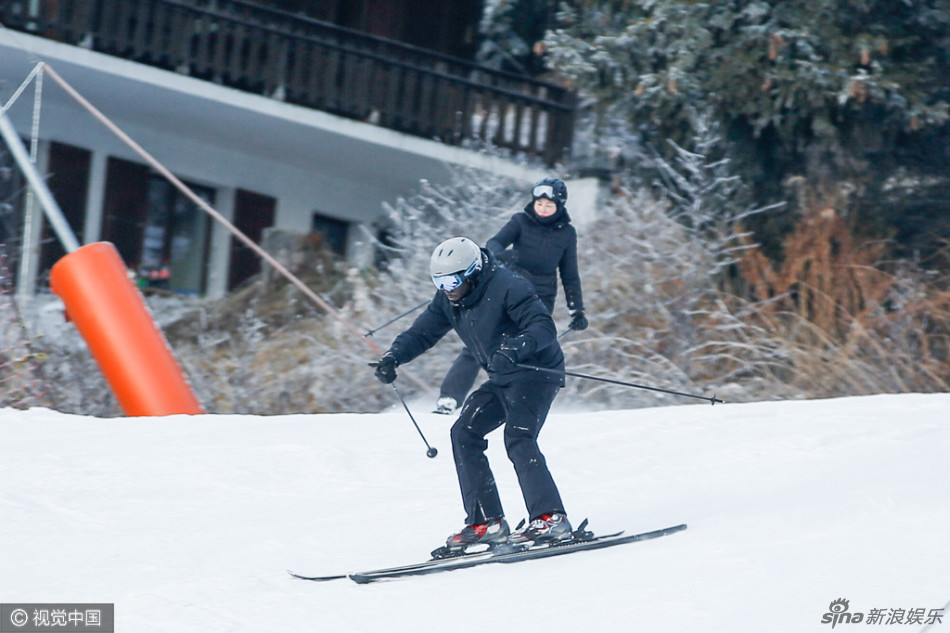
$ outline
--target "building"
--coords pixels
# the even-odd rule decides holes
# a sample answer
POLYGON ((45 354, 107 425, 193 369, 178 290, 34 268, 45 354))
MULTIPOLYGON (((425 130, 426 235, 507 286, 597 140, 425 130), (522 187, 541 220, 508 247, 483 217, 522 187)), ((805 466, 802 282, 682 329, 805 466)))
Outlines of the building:
MULTIPOLYGON (((358 225, 370 225, 381 215, 382 203, 412 193, 422 178, 437 182, 448 178, 452 165, 469 166, 533 182, 549 173, 549 168, 566 158, 573 129, 574 94, 560 86, 482 68, 463 57, 472 55, 480 3, 446 0, 422 3, 417 0, 329 0, 253 2, 234 0, 7 0, 0 9, 0 104, 24 140, 39 139, 37 164, 80 242, 111 241, 132 270, 165 272, 172 291, 218 298, 260 270, 258 258, 204 213, 50 78, 11 99, 41 60, 145 150, 256 242, 268 226, 304 234, 318 233, 339 254, 359 263, 372 256, 360 248, 358 225), (486 142, 528 160, 508 161, 467 148, 486 142), (425 14, 421 23, 406 16, 425 14)), ((45 273, 64 252, 41 220, 24 236, 27 247, 19 278, 30 287, 42 286, 45 273)), ((0 243, 23 229, 15 209, 0 224, 0 243)), ((18 185, 0 182, 0 200, 18 185)))

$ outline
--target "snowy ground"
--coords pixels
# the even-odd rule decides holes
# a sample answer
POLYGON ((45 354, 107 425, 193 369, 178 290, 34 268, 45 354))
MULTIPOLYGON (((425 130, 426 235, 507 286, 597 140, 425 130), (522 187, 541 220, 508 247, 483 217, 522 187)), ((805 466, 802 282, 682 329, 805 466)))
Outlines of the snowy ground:
MULTIPOLYGON (((849 599, 849 614, 884 614, 876 630, 950 632, 950 615, 930 625, 913 618, 914 609, 930 615, 950 608, 950 394, 936 394, 710 406, 694 405, 646 410, 585 413, 554 411, 542 435, 542 445, 574 522, 588 516, 595 531, 643 531, 685 522, 689 530, 657 540, 514 565, 497 565, 360 586, 346 580, 312 583, 291 579, 286 569, 312 574, 352 571, 418 561, 462 523, 447 436, 450 419, 425 412, 432 403, 415 402, 417 420, 440 456, 427 460, 424 446, 401 407, 378 415, 224 416, 98 419, 41 410, 0 410, 0 602, 108 602, 116 605, 117 632, 339 632, 500 631, 799 632, 832 630, 822 618, 836 598, 849 599)), ((498 437, 489 450, 512 523, 525 511, 498 437)), ((866 625, 839 621, 834 631, 860 630, 866 625)))

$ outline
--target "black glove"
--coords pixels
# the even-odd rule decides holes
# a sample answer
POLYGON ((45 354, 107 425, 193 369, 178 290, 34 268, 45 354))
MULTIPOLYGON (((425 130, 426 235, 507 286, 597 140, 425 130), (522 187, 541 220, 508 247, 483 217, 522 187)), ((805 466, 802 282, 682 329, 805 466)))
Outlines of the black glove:
POLYGON ((369 364, 376 367, 375 376, 381 383, 388 384, 394 382, 397 376, 396 367, 398 366, 398 362, 392 353, 388 352, 381 357, 377 363, 369 364))
POLYGON ((505 340, 498 349, 492 356, 489 362, 489 370, 494 373, 511 371, 520 360, 526 358, 533 352, 535 344, 533 340, 527 336, 521 335, 505 340))
POLYGON ((514 369, 517 362, 517 358, 514 349, 508 347, 503 346, 496 350, 490 359, 488 366, 489 373, 503 373, 508 372, 514 369))
POLYGON ((518 252, 512 249, 507 249, 494 254, 496 261, 505 267, 510 269, 518 265, 518 252))
POLYGON ((589 324, 588 320, 585 316, 583 310, 576 310, 571 313, 572 319, 569 325, 569 330, 578 331, 585 330, 589 324))

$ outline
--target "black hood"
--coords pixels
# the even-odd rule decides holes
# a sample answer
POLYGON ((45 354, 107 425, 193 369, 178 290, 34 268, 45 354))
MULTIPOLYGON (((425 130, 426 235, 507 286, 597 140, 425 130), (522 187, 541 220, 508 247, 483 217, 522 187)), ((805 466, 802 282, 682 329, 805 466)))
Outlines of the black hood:
POLYGON ((562 203, 557 202, 557 210, 555 214, 546 218, 542 218, 537 215, 534 210, 534 200, 525 206, 524 211, 532 220, 543 226, 551 226, 558 227, 572 222, 566 208, 562 203))

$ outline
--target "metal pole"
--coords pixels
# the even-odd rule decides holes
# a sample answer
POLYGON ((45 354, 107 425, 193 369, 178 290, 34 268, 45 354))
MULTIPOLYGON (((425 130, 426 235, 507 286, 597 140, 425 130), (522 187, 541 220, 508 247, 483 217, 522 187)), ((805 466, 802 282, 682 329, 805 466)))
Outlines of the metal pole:
POLYGON ((408 406, 404 398, 393 381, 392 386, 420 436, 423 440, 427 447, 427 457, 432 458, 436 457, 438 453, 437 448, 430 446, 422 431, 417 423, 408 406))
POLYGON ((61 210, 48 188, 33 164, 15 129, 5 113, 0 118, 0 133, 4 138, 13 156, 37 197, 54 231, 67 252, 72 252, 81 247, 79 243, 61 210))
MULTIPOLYGON (((345 328, 358 337, 376 353, 382 354, 383 350, 371 340, 365 336, 351 323, 293 274, 283 265, 193 191, 162 164, 80 94, 49 65, 44 65, 45 73, 52 79, 95 118, 104 125, 190 200, 242 242, 328 314, 339 321, 345 328)), ((408 371, 403 374, 410 380, 427 392, 433 389, 408 371)))
POLYGON ((717 403, 724 403, 724 401, 714 396, 704 396, 681 392, 655 387, 633 383, 598 377, 584 374, 561 370, 539 367, 538 366, 516 363, 517 368, 518 367, 554 374, 582 378, 612 384, 663 393, 704 400, 709 401, 711 405, 717 403))
MULTIPOLYGON (((68 254, 81 247, 79 243, 61 210, 44 181, 37 171, 12 123, 5 113, 0 115, 0 132, 35 195, 61 244, 68 254)), ((32 294, 28 288, 32 281, 20 278, 20 294, 32 294)), ((24 236, 24 240, 28 240, 30 236, 24 236)))
POLYGON ((383 324, 366 332, 364 335, 368 337, 373 335, 377 331, 408 315, 417 310, 430 303, 431 299, 426 301, 395 317, 383 324))

